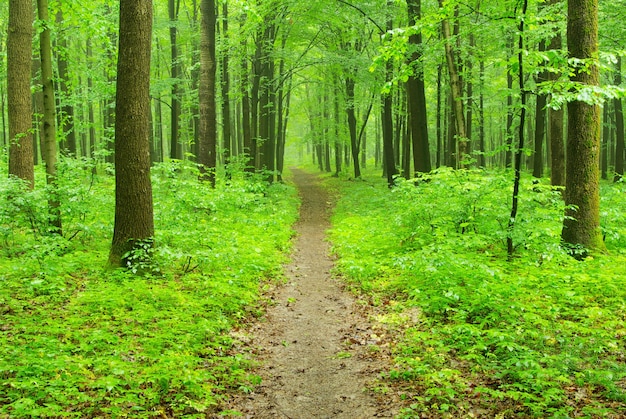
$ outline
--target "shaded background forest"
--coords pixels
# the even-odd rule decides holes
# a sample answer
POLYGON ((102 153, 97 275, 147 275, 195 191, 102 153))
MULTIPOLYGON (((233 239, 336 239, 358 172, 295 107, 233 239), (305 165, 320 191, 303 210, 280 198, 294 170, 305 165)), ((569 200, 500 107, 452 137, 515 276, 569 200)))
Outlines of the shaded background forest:
MULTIPOLYGON (((426 171, 441 166, 459 167, 457 132, 453 120, 453 99, 441 24, 447 19, 463 105, 465 137, 469 139, 466 151, 474 164, 486 167, 510 167, 519 125, 520 93, 516 80, 517 41, 520 10, 518 2, 447 2, 441 5, 429 1, 371 1, 348 2, 343 0, 302 2, 288 1, 217 2, 217 88, 220 163, 243 161, 231 158, 250 152, 255 168, 282 171, 285 146, 311 154, 322 170, 359 174, 359 165, 384 164, 383 137, 392 142, 393 165, 408 178, 413 170, 426 171), (425 88, 424 103, 410 103, 417 90, 425 88), (419 112, 417 126, 412 128, 412 113, 419 112), (414 84, 423 78, 424 87, 414 84)), ((60 147, 63 153, 112 162, 118 7, 117 1, 84 2, 50 1, 51 21, 46 23, 52 33, 60 147)), ((172 159, 194 159, 198 142, 199 1, 172 0, 155 4, 151 86, 151 159, 156 162, 172 159)), ((530 140, 524 164, 537 177, 552 173, 554 184, 562 184, 562 168, 553 167, 552 154, 562 152, 564 115, 545 104, 563 105, 568 74, 564 50, 565 6, 564 1, 531 2, 526 16, 526 88, 530 91, 526 132, 530 140)), ((602 85, 621 85, 621 57, 625 40, 621 2, 600 3, 600 37, 602 85)), ((608 100, 604 109, 602 173, 605 178, 623 174, 623 118, 621 100, 607 90, 608 100)), ((0 67, 1 127, 3 145, 8 144, 5 64, 0 67)), ((1 21, 0 53, 6 54, 7 3, 0 4, 1 21)), ((42 116, 42 93, 35 81, 33 99, 36 115, 42 116)), ((39 78, 38 48, 34 48, 33 78, 39 78)), ((40 132, 41 117, 34 124, 35 133, 40 132)), ((35 135, 36 151, 42 148, 35 135)))

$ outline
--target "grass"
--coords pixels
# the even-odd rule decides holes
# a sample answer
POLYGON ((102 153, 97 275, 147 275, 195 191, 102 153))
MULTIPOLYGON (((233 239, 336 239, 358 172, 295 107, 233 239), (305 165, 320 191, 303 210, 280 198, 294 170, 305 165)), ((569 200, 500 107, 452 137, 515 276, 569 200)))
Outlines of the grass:
POLYGON ((328 180, 329 187, 339 189, 341 197, 334 216, 331 237, 338 258, 336 270, 384 312, 383 318, 405 320, 392 322, 399 341, 394 350, 396 367, 386 374, 380 386, 400 386, 408 402, 400 417, 539 417, 543 418, 594 417, 618 418, 626 416, 626 215, 623 211, 626 184, 602 184, 602 226, 611 255, 597 255, 580 262, 566 255, 559 243, 563 206, 559 194, 543 181, 537 184, 526 179, 521 195, 520 214, 513 236, 517 247, 514 260, 507 262, 506 239, 510 201, 511 175, 499 172, 441 170, 417 183, 402 182, 390 192, 382 180, 352 181, 328 180))
POLYGON ((184 418, 205 417, 228 392, 249 388, 259 380, 248 372, 250 361, 233 349, 237 343, 229 330, 261 312, 260 289, 281 276, 281 265, 289 248, 298 203, 294 190, 284 185, 269 185, 236 171, 228 183, 221 183, 214 191, 197 182, 197 173, 191 165, 168 163, 153 168, 156 236, 150 275, 139 276, 130 271, 105 269, 112 229, 114 203, 113 180, 109 175, 92 176, 89 161, 64 160, 60 187, 65 234, 62 238, 47 234, 46 190, 25 191, 16 180, 1 180, 0 229, 0 408, 0 418, 55 417, 171 417, 184 418))

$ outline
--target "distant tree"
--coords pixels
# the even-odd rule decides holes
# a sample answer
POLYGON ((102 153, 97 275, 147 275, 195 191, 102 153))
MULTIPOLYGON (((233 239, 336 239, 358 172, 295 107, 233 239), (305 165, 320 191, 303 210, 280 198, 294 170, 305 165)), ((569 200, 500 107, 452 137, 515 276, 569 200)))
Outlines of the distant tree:
MULTIPOLYGON (((568 122, 565 201, 566 206, 565 217, 563 222, 562 239, 567 247, 581 246, 587 249, 601 251, 605 250, 599 223, 599 167, 600 145, 600 109, 598 105, 587 103, 580 100, 575 100, 568 103, 568 122)), ((574 69, 572 81, 579 84, 581 88, 599 85, 599 69, 594 61, 598 59, 598 0, 568 0, 567 42, 569 57, 589 64, 574 69)))
POLYGON ((33 23, 34 17, 32 2, 23 0, 9 0, 9 13, 7 47, 7 67, 9 138, 9 175, 13 175, 26 181, 30 187, 34 188, 34 156, 32 128, 31 80, 33 23))
POLYGON ((110 266, 126 266, 129 260, 128 253, 150 244, 154 234, 152 189, 150 177, 149 123, 150 105, 149 93, 152 25, 152 0, 120 0, 119 54, 117 69, 116 116, 115 137, 115 160, 116 196, 114 234, 109 259, 110 266))

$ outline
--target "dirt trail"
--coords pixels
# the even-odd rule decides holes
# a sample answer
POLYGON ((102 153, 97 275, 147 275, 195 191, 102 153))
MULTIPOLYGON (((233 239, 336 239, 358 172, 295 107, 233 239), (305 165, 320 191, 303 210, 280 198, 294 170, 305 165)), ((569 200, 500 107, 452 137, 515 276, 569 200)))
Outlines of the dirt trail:
POLYGON ((287 284, 280 288, 273 297, 275 304, 269 307, 265 321, 253 327, 249 343, 259 355, 262 365, 257 373, 263 378, 262 384, 251 394, 234 400, 229 408, 243 413, 244 418, 343 418, 350 419, 384 417, 393 417, 392 412, 365 389, 368 382, 372 381, 381 369, 376 360, 366 356, 364 349, 347 348, 344 342, 356 333, 367 335, 369 328, 367 321, 359 314, 353 297, 342 289, 342 285, 329 274, 333 264, 328 255, 329 246, 325 239, 325 232, 329 227, 329 212, 331 204, 326 193, 318 184, 316 176, 292 168, 302 201, 299 221, 296 226, 298 234, 291 264, 286 266, 287 284))

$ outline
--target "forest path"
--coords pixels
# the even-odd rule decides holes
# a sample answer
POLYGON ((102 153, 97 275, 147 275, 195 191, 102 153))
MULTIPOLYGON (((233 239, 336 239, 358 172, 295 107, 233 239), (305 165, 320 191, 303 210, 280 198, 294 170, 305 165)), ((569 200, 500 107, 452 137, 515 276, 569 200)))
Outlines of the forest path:
POLYGON ((388 403, 376 399, 366 389, 367 383, 375 379, 381 369, 381 361, 367 355, 367 348, 347 348, 344 342, 355 335, 368 336, 370 325, 360 312, 353 296, 343 290, 342 284, 329 274, 333 264, 329 256, 329 245, 325 240, 325 232, 330 226, 329 216, 332 204, 326 191, 320 187, 318 177, 298 169, 292 169, 293 179, 299 191, 302 202, 299 221, 295 227, 298 234, 294 246, 292 262, 284 268, 288 281, 272 294, 273 304, 268 308, 265 321, 252 326, 250 344, 262 362, 257 372, 262 378, 262 383, 250 394, 235 398, 228 408, 240 412, 247 418, 289 418, 294 419, 327 418, 351 419, 385 417, 392 417, 388 403))

